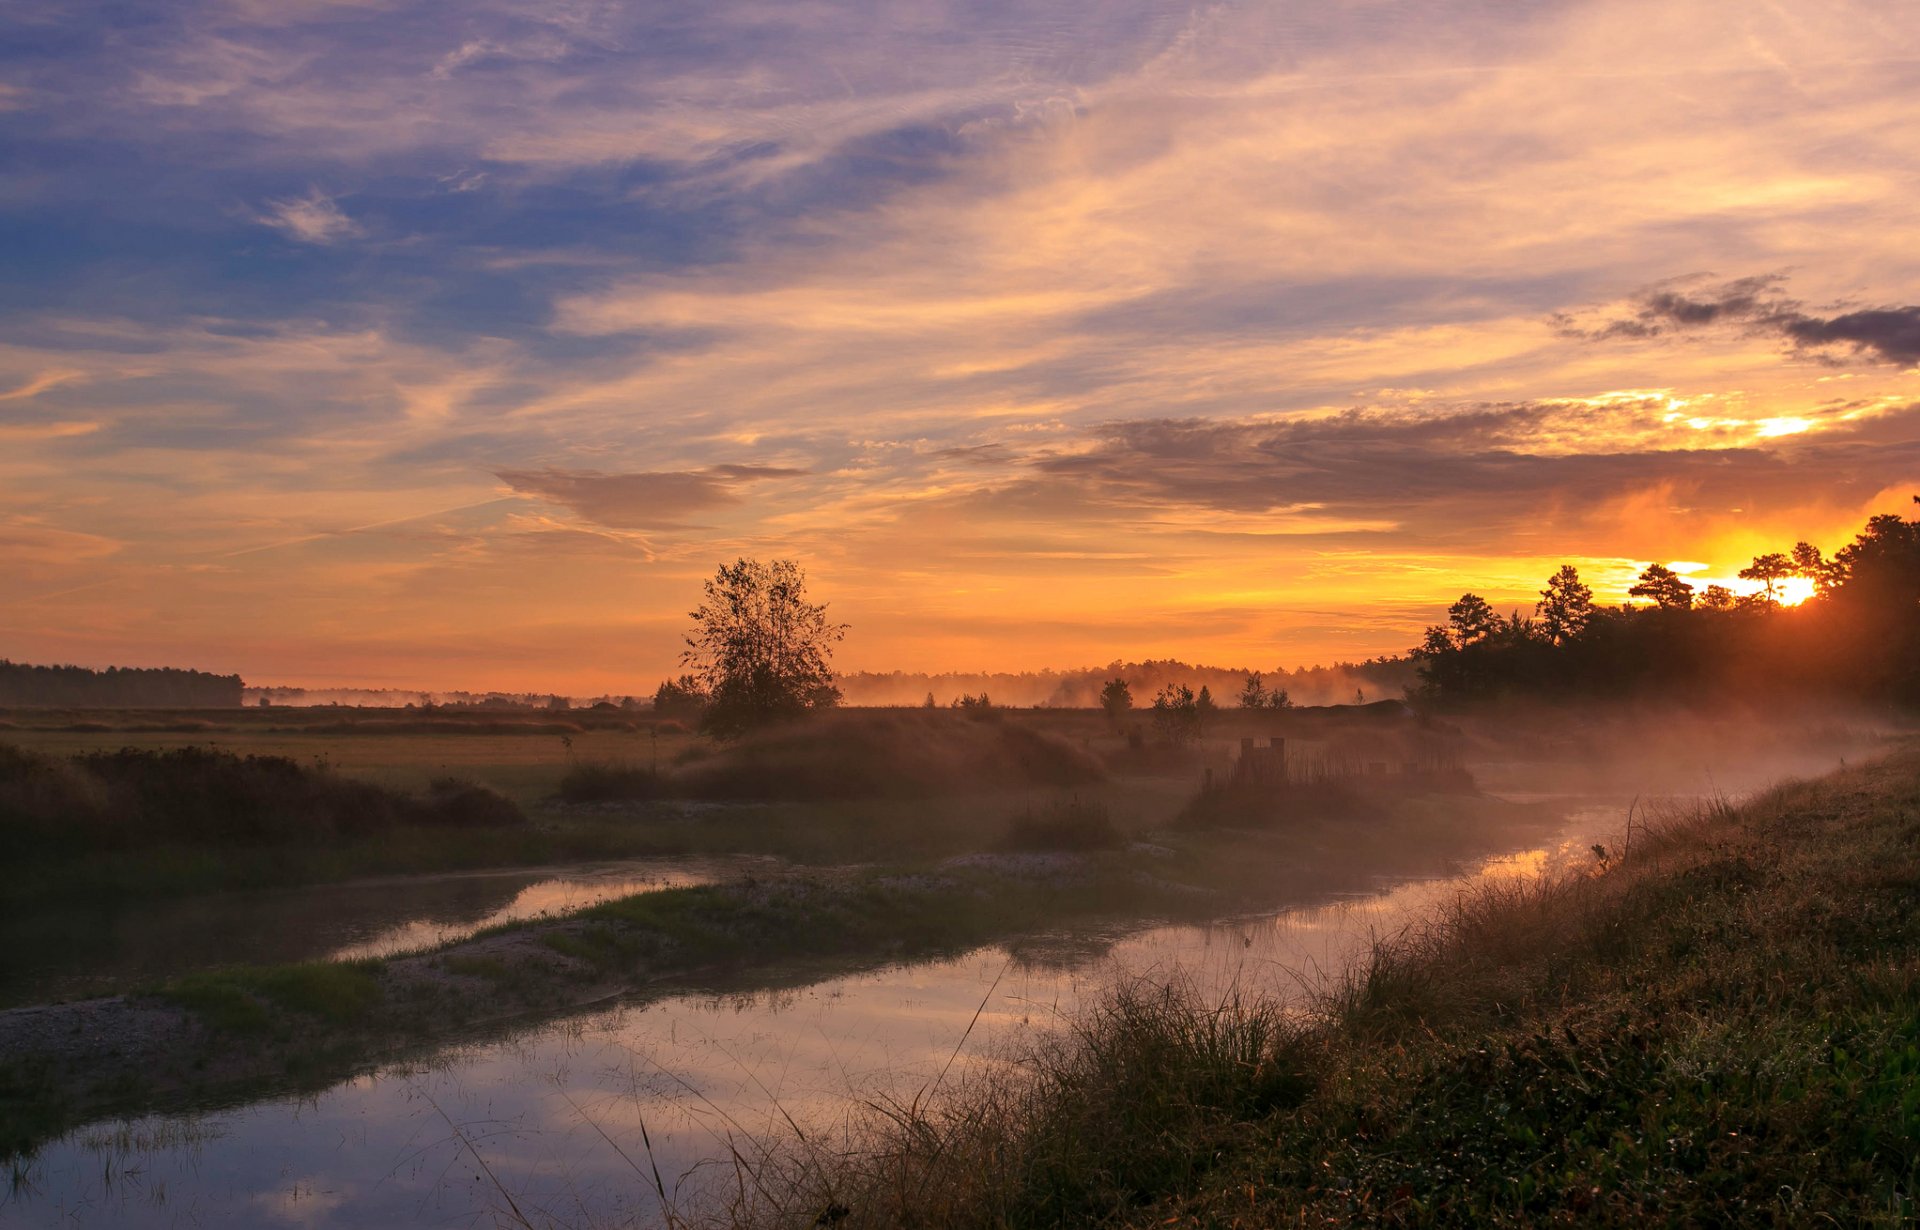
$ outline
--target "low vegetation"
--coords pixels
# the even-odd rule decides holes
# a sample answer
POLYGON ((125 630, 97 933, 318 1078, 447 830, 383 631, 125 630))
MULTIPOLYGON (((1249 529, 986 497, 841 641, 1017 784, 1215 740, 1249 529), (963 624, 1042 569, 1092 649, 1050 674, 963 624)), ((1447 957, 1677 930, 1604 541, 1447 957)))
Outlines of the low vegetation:
POLYGON ((1175 987, 1125 987, 1058 1041, 1038 1047, 1021 1073, 910 1106, 886 1106, 861 1146, 839 1154, 798 1146, 745 1184, 734 1221, 761 1225, 978 1226, 1530 1225, 1566 1221, 1621 1225, 1791 1222, 1911 1225, 1920 1171, 1920 756, 1911 749, 1886 762, 1776 789, 1739 810, 1716 806, 1599 852, 1592 871, 1481 888, 1426 925, 1379 943, 1369 963, 1305 1002, 1247 994, 1213 1005, 1175 987))
POLYGON ((1299 833, 1161 834, 1170 844, 1128 848, 1101 803, 1066 799, 1036 808, 1036 829, 1020 842, 1058 852, 1040 861, 986 852, 906 865, 757 872, 724 882, 644 893, 562 917, 501 926, 432 952, 361 963, 251 967, 182 976, 109 1001, 84 1001, 0 1016, 0 1136, 22 1150, 58 1127, 112 1113, 142 1113, 257 1094, 264 1087, 322 1088, 382 1056, 446 1039, 484 1024, 555 1013, 635 991, 647 995, 764 980, 818 977, 900 961, 952 955, 979 945, 1075 926, 1101 936, 1147 919, 1202 918, 1363 889, 1380 877, 1443 871, 1449 859, 1491 852, 1539 831, 1541 813, 1481 800, 1443 800, 1471 810, 1477 824, 1451 823, 1427 808, 1299 833))
POLYGON ((645 801, 663 797, 667 792, 666 782, 657 770, 617 762, 599 761, 578 761, 568 767, 557 788, 557 797, 569 804, 645 801))
POLYGON ((1083 800, 1077 794, 1065 800, 1058 800, 1042 808, 1030 808, 1013 818, 1000 842, 1001 849, 1012 851, 1089 851, 1120 848, 1126 844, 1126 836, 1113 821, 1107 807, 1097 800, 1083 800))
POLYGON ((1096 756, 1060 737, 1025 723, 1000 720, 993 709, 963 716, 941 711, 833 711, 806 723, 772 726, 677 767, 672 774, 674 793, 696 798, 810 800, 877 798, 920 798, 990 789, 1069 788, 1099 783, 1108 775, 1096 756))
POLYGON ((325 842, 408 826, 445 828, 517 825, 527 819, 515 804, 487 788, 454 777, 435 779, 423 796, 411 796, 336 774, 323 764, 305 765, 284 757, 247 755, 200 747, 96 752, 59 759, 0 744, 0 834, 18 855, 121 850, 173 843, 210 846, 325 842))

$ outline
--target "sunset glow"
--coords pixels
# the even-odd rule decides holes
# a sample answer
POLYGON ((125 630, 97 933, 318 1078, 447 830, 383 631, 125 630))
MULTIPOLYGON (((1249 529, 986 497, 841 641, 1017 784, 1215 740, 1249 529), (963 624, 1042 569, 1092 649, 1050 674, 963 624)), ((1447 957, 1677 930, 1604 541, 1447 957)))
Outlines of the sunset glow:
POLYGON ((1807 540, 1828 551, 1920 489, 1920 221, 1911 205, 1920 163, 1920 22, 1886 4, 1590 0, 1498 7, 1453 0, 1359 4, 984 3, 646 6, 477 3, 454 17, 384 0, 183 0, 140 17, 97 4, 28 5, 0 58, 1 218, 9 258, 0 384, 0 658, 199 666, 269 683, 647 692, 675 667, 700 580, 736 556, 796 558, 850 632, 835 661, 845 670, 1035 669, 1156 656, 1264 668, 1404 652, 1464 589, 1521 610, 1564 562, 1615 604, 1650 560, 1694 560, 1689 581, 1727 585, 1753 557, 1807 540))

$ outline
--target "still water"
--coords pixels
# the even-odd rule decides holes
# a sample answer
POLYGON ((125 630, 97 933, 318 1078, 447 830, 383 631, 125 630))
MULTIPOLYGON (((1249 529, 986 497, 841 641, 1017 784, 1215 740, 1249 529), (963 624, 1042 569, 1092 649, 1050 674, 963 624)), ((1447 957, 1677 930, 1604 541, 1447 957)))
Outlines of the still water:
POLYGON ((768 1144, 831 1135, 870 1101, 910 1098, 1016 1055, 1021 1040, 1056 1027, 1082 1003, 1123 979, 1182 977, 1214 995, 1235 988, 1292 997, 1342 969, 1374 936, 1394 931, 1474 880, 1541 873, 1558 865, 1592 860, 1589 844, 1617 836, 1625 807, 1611 802, 1570 808, 1555 840, 1489 860, 1451 878, 1393 885, 1341 902, 1193 926, 1165 926, 1119 935, 1066 934, 936 962, 894 966, 802 986, 729 994, 695 994, 619 1005, 531 1028, 513 1037, 446 1050, 425 1064, 389 1066, 310 1097, 280 1098, 202 1116, 150 1118, 74 1132, 20 1165, 0 1203, 0 1226, 272 1226, 331 1227, 550 1225, 581 1227, 661 1224, 656 1167, 668 1206, 697 1210, 736 1183, 735 1154, 751 1163, 768 1144))
POLYGON ((220 965, 387 956, 431 947, 501 924, 575 911, 612 898, 705 883, 763 866, 767 860, 744 858, 630 860, 578 866, 439 874, 294 888, 216 894, 168 902, 138 902, 124 908, 78 909, 23 919, 0 919, 0 1008, 117 993, 140 984, 220 965))

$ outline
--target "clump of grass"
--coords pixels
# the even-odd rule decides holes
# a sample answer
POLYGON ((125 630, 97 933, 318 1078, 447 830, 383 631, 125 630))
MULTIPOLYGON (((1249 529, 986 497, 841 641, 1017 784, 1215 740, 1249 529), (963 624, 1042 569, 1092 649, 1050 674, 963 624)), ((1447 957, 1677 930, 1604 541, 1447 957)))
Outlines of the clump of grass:
POLYGON ((571 765, 559 784, 558 793, 562 800, 569 803, 626 802, 651 800, 664 796, 665 784, 661 775, 651 769, 617 763, 581 761, 571 765))
POLYGON ((199 972, 175 979, 158 990, 158 997, 192 1011, 217 1029, 252 1034, 266 1029, 274 1022, 276 1009, 305 1014, 337 1027, 358 1022, 381 1003, 383 962, 370 960, 349 962, 312 962, 280 966, 199 972))
POLYGON ((474 828, 507 827, 525 824, 528 818, 518 805, 493 789, 467 779, 452 777, 441 777, 432 780, 416 814, 419 823, 441 827, 474 828))
POLYGON ((1114 823, 1105 804, 1097 800, 1083 800, 1076 796, 1066 800, 1057 800, 1040 810, 1029 809, 1013 818, 999 843, 1001 849, 1012 851, 1094 851, 1120 848, 1126 844, 1126 837, 1114 823))
POLYGON ((835 1164, 804 1152, 788 1152, 771 1164, 784 1173, 745 1189, 758 1197, 733 1210, 736 1222, 801 1225, 817 1209, 834 1209, 845 1224, 864 1226, 931 1225, 1023 1226, 1115 1224, 1162 1192, 1192 1185, 1262 1120, 1301 1101, 1311 1089, 1302 1050, 1303 1027, 1269 1000, 1233 993, 1209 1001, 1190 984, 1141 981, 1126 983, 1069 1023, 1066 1032, 1036 1041, 1012 1068, 962 1085, 949 1097, 929 1091, 909 1102, 881 1102, 870 1107, 877 1130, 867 1143, 835 1164))

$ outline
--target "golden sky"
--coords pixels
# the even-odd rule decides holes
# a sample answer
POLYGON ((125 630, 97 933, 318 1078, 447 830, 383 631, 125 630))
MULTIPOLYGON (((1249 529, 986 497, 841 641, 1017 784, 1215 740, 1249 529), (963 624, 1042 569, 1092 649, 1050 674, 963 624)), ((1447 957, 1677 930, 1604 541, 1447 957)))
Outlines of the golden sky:
POLYGON ((844 669, 1026 669, 1151 656, 1266 668, 1401 651, 1465 588, 1519 607, 1566 561, 1612 601, 1650 560, 1725 579, 1759 551, 1843 543, 1871 511, 1900 511, 1919 487, 1920 21, 1884 2, 1317 0, 1295 4, 1047 3, 481 3, 447 9, 379 0, 184 0, 133 19, 117 5, 27 3, 0 59, 0 239, 9 254, 0 343, 0 655, 18 660, 203 666, 269 682, 641 692, 672 670, 701 578, 734 556, 797 557, 850 633, 836 660, 844 669))

